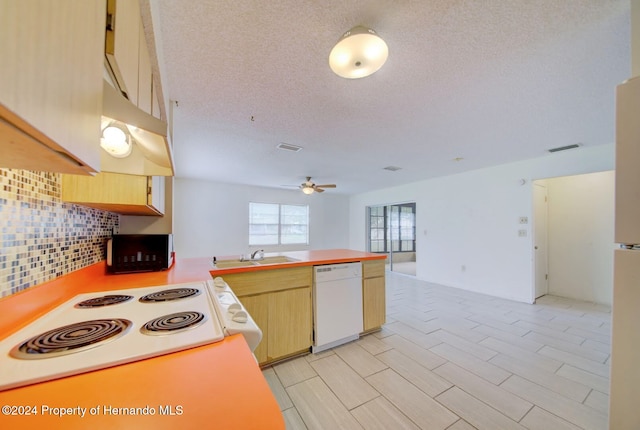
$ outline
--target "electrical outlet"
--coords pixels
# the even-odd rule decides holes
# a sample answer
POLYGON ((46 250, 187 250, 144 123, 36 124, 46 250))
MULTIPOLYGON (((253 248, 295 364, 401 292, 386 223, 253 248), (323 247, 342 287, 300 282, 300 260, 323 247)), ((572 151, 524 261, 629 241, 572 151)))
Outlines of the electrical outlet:
POLYGON ((522 217, 519 217, 519 224, 528 224, 528 217, 524 216, 520 216, 522 217))
POLYGON ((527 237, 527 230, 521 229, 522 230, 518 230, 518 237, 527 237))

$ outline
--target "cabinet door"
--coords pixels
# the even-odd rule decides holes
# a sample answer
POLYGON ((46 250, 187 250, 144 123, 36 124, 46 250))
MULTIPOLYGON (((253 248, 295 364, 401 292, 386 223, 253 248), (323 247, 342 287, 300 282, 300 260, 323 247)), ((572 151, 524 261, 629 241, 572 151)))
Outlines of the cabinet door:
POLYGON ((149 52, 147 48, 145 36, 143 27, 140 24, 139 47, 139 60, 138 83, 138 107, 147 113, 151 115, 152 113, 152 70, 149 52))
POLYGON ((160 119, 162 118, 162 114, 160 108, 160 99, 159 101, 160 94, 154 80, 153 79, 153 74, 152 77, 152 115, 157 118, 160 119))
POLYGON ((135 0, 107 0, 107 7, 108 22, 106 34, 105 51, 108 62, 117 84, 120 89, 133 104, 138 105, 138 81, 140 34, 141 21, 139 1, 135 0))
MULTIPOLYGON (((94 176, 62 175, 62 201, 69 202, 127 215, 148 215, 155 216, 163 214, 150 204, 149 185, 150 177, 144 176, 103 172, 94 176)), ((158 193, 164 195, 164 188, 160 187, 158 193)))
POLYGON ((311 302, 311 287, 305 287, 268 294, 269 298, 269 313, 268 334, 267 338, 269 360, 287 356, 310 348, 311 344, 312 323, 311 302))
POLYGON ((155 176, 151 177, 148 177, 150 191, 152 191, 148 197, 148 205, 153 208, 157 210, 159 214, 164 214, 165 210, 165 176, 155 176))
POLYGON ((268 351, 267 351, 269 327, 269 298, 267 293, 259 295, 239 297, 239 299, 242 304, 262 331, 263 335, 263 338, 254 352, 254 354, 260 364, 265 363, 268 359, 268 351))
POLYGON ((0 0, 0 116, 41 143, 32 147, 39 152, 16 152, 10 139, 0 138, 0 153, 3 161, 11 159, 9 167, 58 172, 79 173, 97 171, 100 167, 100 117, 102 109, 102 95, 105 6, 104 1, 68 0, 34 0, 28 1, 0 0), (60 154, 38 165, 40 153, 60 154))
POLYGON ((385 285, 385 278, 383 277, 363 279, 363 330, 366 331, 378 328, 385 323, 386 319, 385 285))
POLYGON ((143 205, 147 205, 147 177, 143 176, 129 175, 103 172, 91 177, 72 175, 63 175, 62 190, 62 197, 63 201, 78 203, 105 203, 120 204, 143 205))

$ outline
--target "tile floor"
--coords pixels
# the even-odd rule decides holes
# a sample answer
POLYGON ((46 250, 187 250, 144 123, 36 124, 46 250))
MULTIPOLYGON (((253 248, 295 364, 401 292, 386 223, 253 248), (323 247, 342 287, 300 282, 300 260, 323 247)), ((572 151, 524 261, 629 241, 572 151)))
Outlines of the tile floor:
POLYGON ((610 307, 551 296, 542 297, 534 306, 419 281, 415 278, 387 272, 387 322, 381 331, 334 349, 293 359, 264 369, 264 374, 281 407, 288 429, 426 429, 430 430, 507 429, 559 430, 564 429, 607 429, 611 318, 610 307))
MULTIPOLYGON (((415 276, 416 274, 416 262, 415 261, 411 262, 397 262, 393 264, 393 272, 403 274, 415 276)), ((390 264, 387 262, 385 266, 387 271, 389 271, 390 264)))

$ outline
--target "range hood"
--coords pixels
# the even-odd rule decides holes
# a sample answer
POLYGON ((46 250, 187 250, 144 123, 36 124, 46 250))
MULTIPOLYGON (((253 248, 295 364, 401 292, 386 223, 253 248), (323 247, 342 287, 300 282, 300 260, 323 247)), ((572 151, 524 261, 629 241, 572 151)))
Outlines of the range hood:
POLYGON ((102 113, 103 121, 115 120, 127 124, 134 142, 131 154, 124 158, 116 158, 101 150, 100 170, 104 172, 110 172, 150 176, 174 176, 174 164, 167 123, 141 110, 122 95, 111 85, 107 81, 103 81, 103 109, 102 113))

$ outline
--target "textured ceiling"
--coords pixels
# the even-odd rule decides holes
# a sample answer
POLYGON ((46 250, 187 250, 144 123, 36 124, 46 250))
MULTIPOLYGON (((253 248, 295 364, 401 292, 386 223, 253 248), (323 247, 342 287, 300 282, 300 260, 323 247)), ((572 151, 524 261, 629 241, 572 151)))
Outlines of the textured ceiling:
POLYGON ((157 49, 161 51, 164 91, 173 105, 174 152, 178 177, 274 187, 299 184, 309 175, 318 183, 336 183, 338 188, 327 192, 351 194, 548 154, 549 148, 579 143, 585 147, 614 142, 614 87, 630 75, 630 8, 628 0, 453 0, 341 1, 277 0, 272 2, 240 0, 155 0, 160 35, 157 49), (336 77, 328 66, 328 53, 342 33, 356 25, 370 26, 389 44, 389 61, 374 75, 357 81, 336 77), (305 148, 295 154, 275 149, 281 141, 305 148), (389 164, 403 168, 395 173, 382 169, 389 164))

